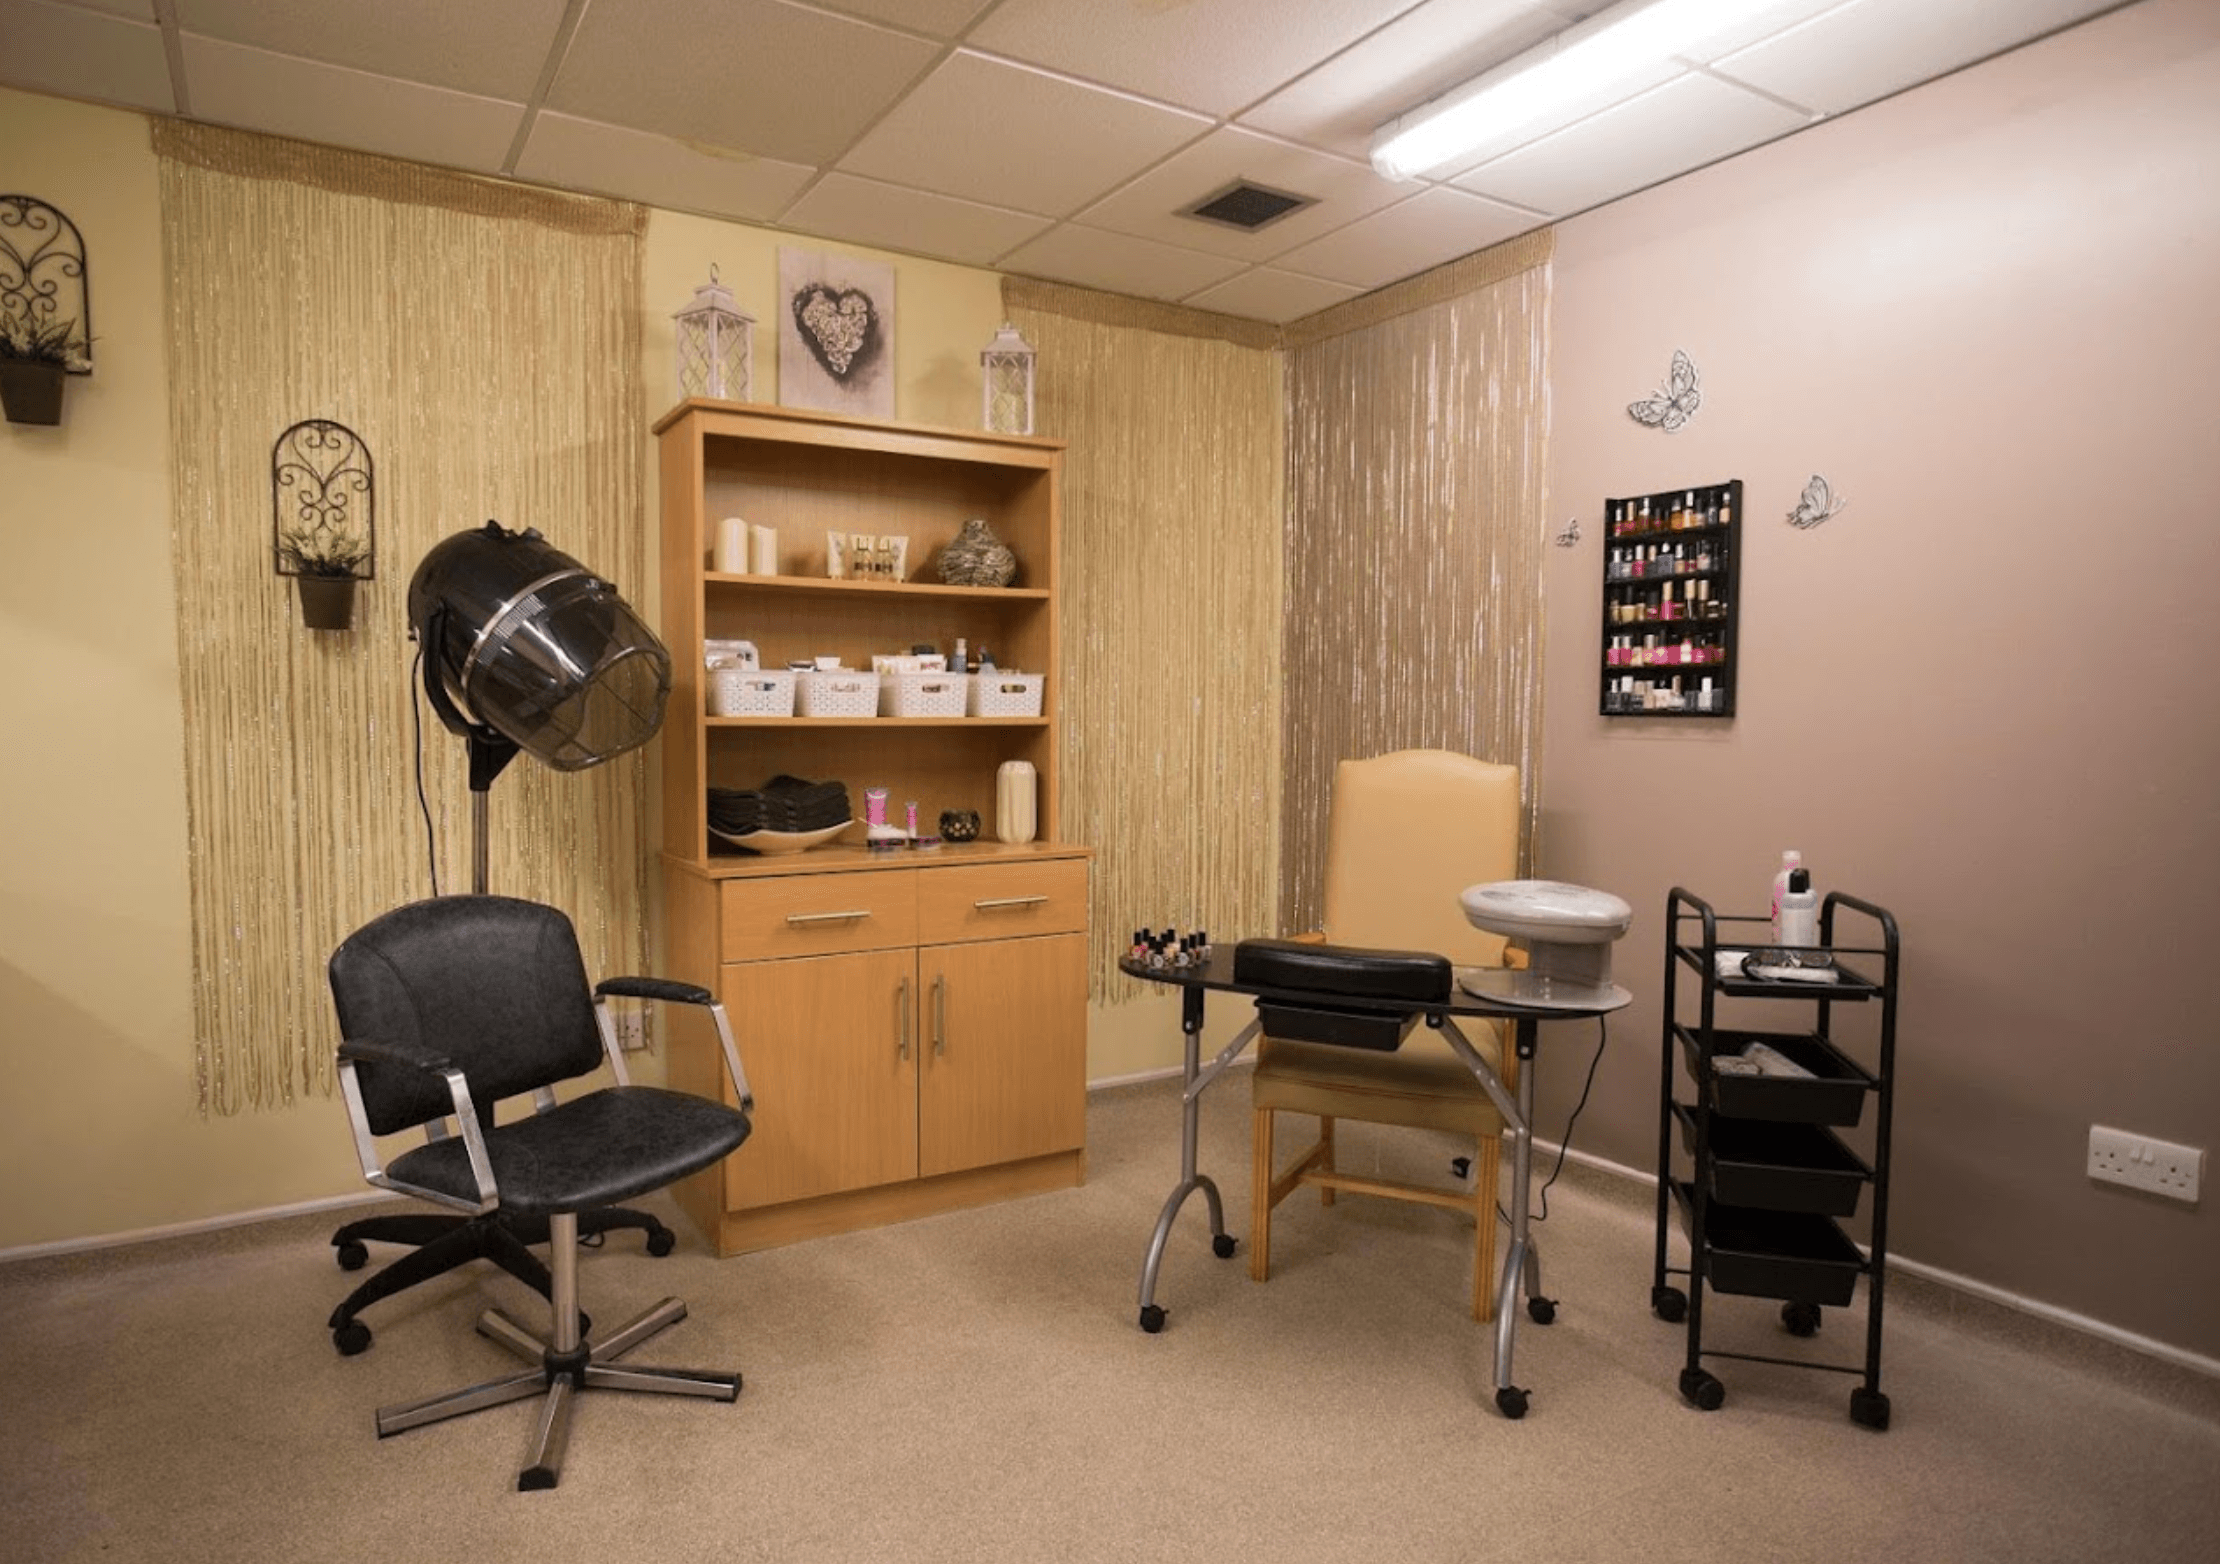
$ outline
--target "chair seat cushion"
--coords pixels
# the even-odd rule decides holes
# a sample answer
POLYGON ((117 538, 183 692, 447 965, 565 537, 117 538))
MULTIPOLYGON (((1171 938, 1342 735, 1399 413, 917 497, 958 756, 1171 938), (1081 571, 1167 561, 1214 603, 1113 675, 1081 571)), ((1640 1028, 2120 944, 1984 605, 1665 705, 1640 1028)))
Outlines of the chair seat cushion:
MULTIPOLYGON (((1253 1107, 1417 1128, 1485 1135, 1500 1133, 1502 1117, 1469 1069, 1438 1036, 1424 1031, 1412 1037, 1399 1052, 1386 1053, 1268 1038, 1261 1040, 1252 1086, 1253 1107)), ((1462 1027, 1476 1051, 1493 1065, 1499 1061, 1500 1042, 1492 1025, 1462 1027)))
MULTIPOLYGON (((743 1143, 752 1129, 746 1113, 693 1094, 652 1087, 628 1086, 601 1089, 488 1131, 486 1142, 502 1209, 527 1215, 573 1212, 614 1204, 662 1188, 715 1163, 743 1143)), ((457 1135, 410 1151, 394 1159, 388 1171, 394 1180, 469 1201, 478 1199, 464 1141, 457 1135)))

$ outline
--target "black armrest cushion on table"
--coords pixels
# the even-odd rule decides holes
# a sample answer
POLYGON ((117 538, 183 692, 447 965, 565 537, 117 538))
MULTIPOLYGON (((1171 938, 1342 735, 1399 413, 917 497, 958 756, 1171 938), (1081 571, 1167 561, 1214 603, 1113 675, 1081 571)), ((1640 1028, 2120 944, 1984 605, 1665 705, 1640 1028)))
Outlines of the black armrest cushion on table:
POLYGON ((1286 940, 1251 939, 1236 945, 1233 974, 1240 984, 1282 991, 1270 998, 1258 998, 1256 1010, 1269 1037, 1385 1051, 1397 1049, 1425 1008, 1446 1004, 1452 996, 1453 972, 1450 962, 1439 954, 1371 949, 1286 940), (1289 997, 1316 991, 1319 1001, 1289 997), (1384 1002, 1386 1009, 1367 1006, 1364 1001, 1384 1002))

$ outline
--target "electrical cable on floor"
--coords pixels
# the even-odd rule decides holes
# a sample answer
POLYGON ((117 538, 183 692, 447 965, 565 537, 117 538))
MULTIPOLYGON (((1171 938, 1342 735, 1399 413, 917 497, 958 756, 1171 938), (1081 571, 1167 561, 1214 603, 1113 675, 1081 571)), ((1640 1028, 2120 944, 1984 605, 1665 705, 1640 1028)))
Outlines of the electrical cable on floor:
POLYGON ((410 692, 416 792, 427 835, 427 854, 430 873, 432 897, 439 896, 439 875, 436 852, 436 835, 424 783, 421 708, 419 703, 420 675, 424 652, 419 642, 410 677, 410 692))
MULTIPOLYGON (((1560 1141, 1556 1161, 1540 1192, 1539 1211, 1529 1216, 1530 1223, 1545 1222, 1548 1216, 1548 1192, 1563 1169, 1575 1125, 1587 1102, 1601 1057, 1608 1040, 1608 1017, 1598 1016, 1599 1039, 1586 1074, 1581 1094, 1568 1118, 1566 1131, 1560 1141)), ((1510 1216, 1500 1202, 1496 1209, 1499 1222, 1510 1226, 1510 1216)))

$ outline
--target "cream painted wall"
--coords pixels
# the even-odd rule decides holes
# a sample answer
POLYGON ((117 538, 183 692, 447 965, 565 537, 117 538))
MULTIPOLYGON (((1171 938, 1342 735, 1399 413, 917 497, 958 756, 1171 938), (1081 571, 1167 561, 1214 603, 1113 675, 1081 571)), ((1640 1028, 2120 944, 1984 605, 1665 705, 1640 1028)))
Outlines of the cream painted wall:
MULTIPOLYGON (((2149 0, 2093 24, 1561 226, 1557 251, 1551 516, 1581 516, 1584 541, 1550 560, 1543 872, 1619 891, 1639 914, 1618 961, 1639 1002, 1620 1018, 1576 1144, 1637 1169, 1655 1163, 1661 924, 1668 888, 1680 883, 1735 912, 1760 911, 1781 849, 1800 847, 1822 887, 1859 892, 1896 912, 1906 942, 1891 1248, 1900 1256, 2207 1356, 2220 1358, 2220 1163, 2197 1209, 2090 1184, 2083 1172, 2087 1126, 2097 1121, 2220 1150, 2220 1001, 2209 979, 2220 898, 2220 709, 2204 647, 2220 568, 2220 447, 2211 377, 2220 347, 2220 9, 2199 0, 2149 0), (1603 498, 1734 477, 1747 481, 1739 716, 1719 725, 1596 717, 1603 498), (1704 410, 1672 436, 1635 426, 1622 409, 1657 382, 1677 347, 1703 372, 1704 410), (1848 494, 1849 509, 1811 532, 1783 521, 1814 471, 1848 494)), ((1545 1131, 1564 1124, 1594 1034, 1564 1027, 1543 1086, 1545 1131)))

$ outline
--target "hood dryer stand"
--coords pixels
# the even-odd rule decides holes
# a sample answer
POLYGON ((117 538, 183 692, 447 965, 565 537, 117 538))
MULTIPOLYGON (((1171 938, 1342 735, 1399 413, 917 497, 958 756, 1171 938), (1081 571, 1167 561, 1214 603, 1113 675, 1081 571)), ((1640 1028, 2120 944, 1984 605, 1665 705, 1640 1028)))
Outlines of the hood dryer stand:
MULTIPOLYGON (((340 1269, 353 1273, 367 1264, 369 1242, 402 1244, 412 1249, 360 1284, 333 1312, 327 1323, 340 1355, 364 1353, 374 1340, 370 1328, 357 1317, 368 1305, 477 1259, 489 1260, 552 1302, 553 1277, 529 1246, 550 1242, 548 1218, 518 1216, 498 1210, 468 1217, 428 1213, 375 1215, 343 1226, 330 1237, 340 1269)), ((468 746, 473 846, 472 892, 483 896, 488 890, 488 795, 495 779, 519 751, 519 746, 497 730, 463 717, 441 686, 431 658, 425 658, 423 684, 442 722, 465 737, 468 746)), ((610 1207, 579 1213, 575 1221, 579 1242, 594 1242, 613 1229, 640 1229, 649 1255, 663 1258, 675 1247, 675 1234, 651 1214, 630 1208, 610 1207)), ((490 1124, 493 1103, 479 1106, 480 1118, 490 1124)), ((579 1332, 590 1332, 591 1320, 580 1312, 579 1332)))

